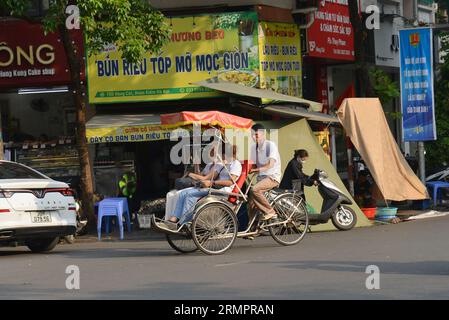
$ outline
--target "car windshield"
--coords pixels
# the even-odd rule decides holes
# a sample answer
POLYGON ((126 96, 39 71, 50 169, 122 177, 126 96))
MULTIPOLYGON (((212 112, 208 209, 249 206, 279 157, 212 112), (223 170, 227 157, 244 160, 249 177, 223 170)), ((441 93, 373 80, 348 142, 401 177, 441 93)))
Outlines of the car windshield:
POLYGON ((46 177, 22 165, 8 162, 0 162, 0 179, 46 179, 46 177))

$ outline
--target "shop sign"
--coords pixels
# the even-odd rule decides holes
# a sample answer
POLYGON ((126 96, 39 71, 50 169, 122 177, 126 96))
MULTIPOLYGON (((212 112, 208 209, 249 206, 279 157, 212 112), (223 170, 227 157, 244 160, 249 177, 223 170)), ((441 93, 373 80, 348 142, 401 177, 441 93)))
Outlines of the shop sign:
POLYGON ((300 41, 300 33, 297 25, 284 23, 260 22, 259 27, 259 47, 260 69, 260 88, 269 89, 279 93, 298 97, 302 97, 302 67, 300 41))
POLYGON ((170 139, 170 134, 174 129, 165 126, 157 125, 142 125, 140 126, 110 127, 108 128, 87 128, 86 131, 87 142, 91 144, 102 143, 125 142, 136 142, 153 141, 170 139))
POLYGON ((355 59, 354 46, 354 37, 352 25, 350 19, 349 9, 347 0, 336 1, 334 0, 320 0, 318 9, 314 14, 314 22, 307 30, 307 40, 309 56, 323 58, 339 60, 347 60, 352 61, 355 59))
MULTIPOLYGON (((62 85, 70 83, 70 75, 64 48, 57 33, 44 34, 42 26, 39 24, 30 23, 25 21, 2 21, 0 24, 0 56, 0 88, 12 88, 41 86, 62 85)), ((83 53, 83 48, 82 33, 78 30, 74 30, 72 34, 74 40, 78 48, 78 56, 82 61, 83 53)), ((82 70, 81 79, 84 79, 84 67, 82 70)))
POLYGON ((162 48, 161 52, 152 55, 147 54, 139 64, 128 63, 114 45, 106 46, 101 54, 88 56, 88 90, 90 103, 136 102, 141 101, 186 99, 210 97, 220 95, 218 92, 202 87, 192 85, 192 83, 217 76, 221 80, 230 81, 249 86, 255 87, 259 85, 259 66, 257 34, 257 14, 253 11, 247 11, 173 18, 167 18, 166 23, 171 26, 172 32, 169 43, 162 48))
POLYGON ((402 123, 403 127, 403 137, 404 141, 425 141, 436 140, 436 133, 434 101, 433 44, 433 33, 431 28, 414 28, 408 29, 400 30, 400 53, 401 87, 401 98, 403 119, 402 123))

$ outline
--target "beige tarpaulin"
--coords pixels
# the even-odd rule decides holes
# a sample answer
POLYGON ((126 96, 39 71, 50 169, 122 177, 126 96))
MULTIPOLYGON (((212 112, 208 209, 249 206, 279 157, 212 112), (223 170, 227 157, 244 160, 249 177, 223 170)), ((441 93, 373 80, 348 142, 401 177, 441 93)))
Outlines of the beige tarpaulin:
POLYGON ((428 198, 426 188, 408 165, 391 133, 380 102, 378 98, 348 98, 343 101, 337 113, 339 119, 345 129, 347 134, 367 165, 384 198, 388 200, 400 201, 407 200, 419 200, 428 198))

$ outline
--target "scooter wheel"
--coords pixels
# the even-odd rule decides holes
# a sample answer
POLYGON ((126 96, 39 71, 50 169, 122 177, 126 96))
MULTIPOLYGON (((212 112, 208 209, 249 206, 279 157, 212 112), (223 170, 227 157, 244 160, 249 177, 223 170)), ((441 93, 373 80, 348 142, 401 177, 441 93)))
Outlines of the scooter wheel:
POLYGON ((352 229, 356 224, 357 222, 357 216, 353 209, 347 206, 341 206, 336 209, 336 210, 332 216, 332 222, 333 224, 338 230, 345 231, 352 229))

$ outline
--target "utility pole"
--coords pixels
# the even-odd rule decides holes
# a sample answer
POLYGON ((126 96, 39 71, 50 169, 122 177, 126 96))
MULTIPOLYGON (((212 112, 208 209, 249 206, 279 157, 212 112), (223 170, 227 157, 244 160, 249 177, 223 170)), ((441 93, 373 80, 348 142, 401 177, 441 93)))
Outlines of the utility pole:
POLYGON ((418 142, 418 152, 419 172, 419 176, 422 182, 425 183, 426 181, 425 161, 425 146, 423 141, 419 141, 421 142, 418 142))

